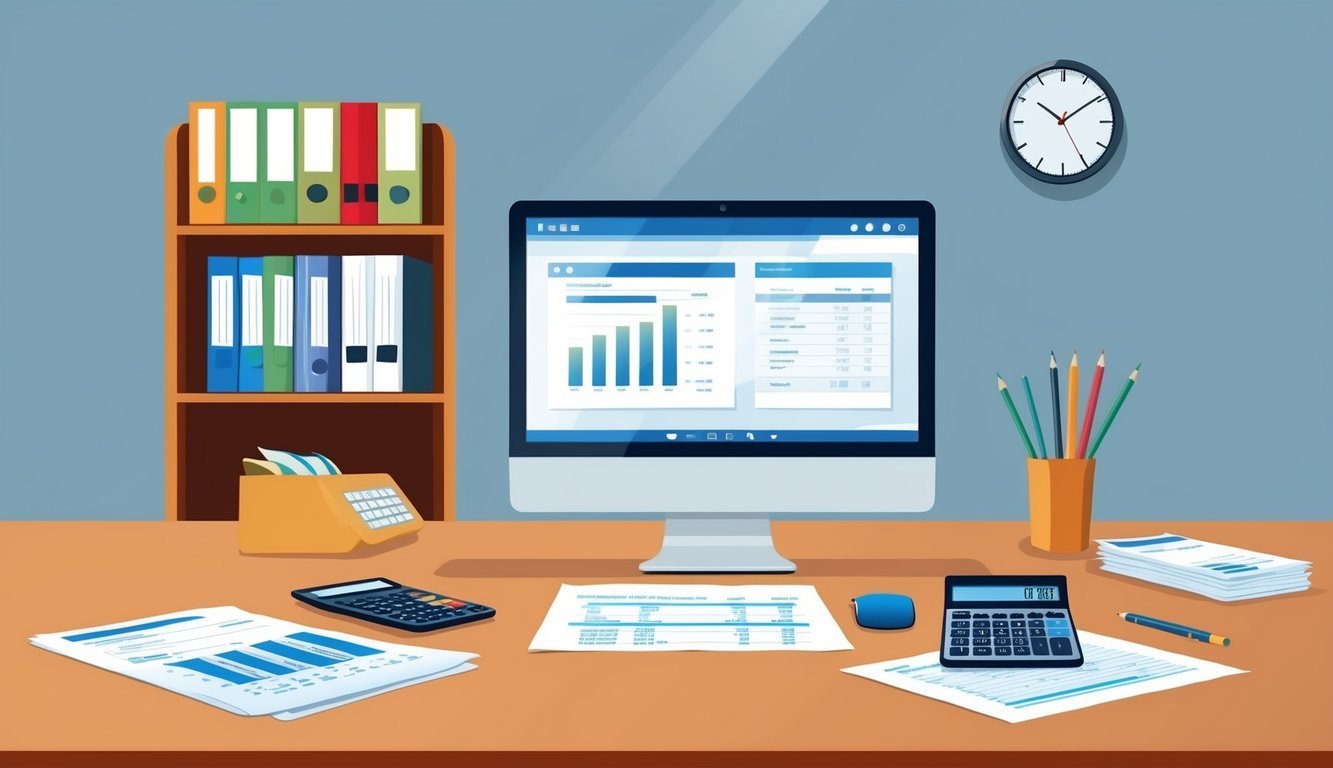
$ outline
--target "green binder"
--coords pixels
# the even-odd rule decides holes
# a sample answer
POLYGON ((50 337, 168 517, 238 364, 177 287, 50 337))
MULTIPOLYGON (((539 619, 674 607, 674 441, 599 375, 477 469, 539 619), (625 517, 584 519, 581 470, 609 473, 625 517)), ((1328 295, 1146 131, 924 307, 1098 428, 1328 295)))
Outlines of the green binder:
POLYGON ((420 103, 378 103, 378 222, 382 224, 419 224, 422 220, 421 181, 422 175, 420 103))
POLYGON ((297 223, 296 157, 297 139, 297 104, 293 102, 270 102, 263 105, 261 121, 261 156, 259 186, 261 223, 297 223))
POLYGON ((289 392, 293 390, 293 353, 295 288, 293 256, 263 256, 263 375, 265 392, 289 392))
POLYGON ((259 102, 228 102, 226 128, 227 134, 226 223, 258 223, 260 219, 260 173, 264 163, 264 110, 259 102))
POLYGON ((340 104, 336 102, 300 102, 298 109, 297 180, 296 188, 297 206, 297 222, 303 224, 340 224, 340 104))

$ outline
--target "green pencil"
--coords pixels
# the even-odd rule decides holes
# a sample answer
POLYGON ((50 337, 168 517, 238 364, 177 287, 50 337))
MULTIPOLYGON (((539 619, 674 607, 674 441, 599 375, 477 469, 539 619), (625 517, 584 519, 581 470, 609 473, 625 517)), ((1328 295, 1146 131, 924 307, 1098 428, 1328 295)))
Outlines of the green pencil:
POLYGON ((1104 420, 1095 439, 1091 445, 1086 455, 1087 458, 1093 458, 1096 452, 1132 387, 1136 382, 1141 366, 1141 362, 1129 376, 1117 399, 1104 420))
POLYGON ((1029 458, 1037 458, 1031 441, 1009 393, 1007 386, 1001 376, 997 373, 998 386, 1001 395, 1007 407, 1017 429, 1025 445, 1029 458))
POLYGON ((1034 432, 1036 437, 1038 450, 1041 458, 1046 460, 1047 456, 1047 451, 1043 434, 1028 377, 1025 374, 1022 378, 1023 387, 1034 425, 1034 432))

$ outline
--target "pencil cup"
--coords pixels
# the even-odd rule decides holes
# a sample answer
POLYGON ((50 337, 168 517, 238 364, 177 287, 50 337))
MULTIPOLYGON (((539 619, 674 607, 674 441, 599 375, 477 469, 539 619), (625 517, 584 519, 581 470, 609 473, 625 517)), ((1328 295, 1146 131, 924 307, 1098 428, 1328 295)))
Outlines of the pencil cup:
POLYGON ((1077 553, 1086 550, 1090 544, 1090 527, 1096 459, 1028 459, 1029 503, 1031 542, 1036 548, 1055 553, 1077 553))

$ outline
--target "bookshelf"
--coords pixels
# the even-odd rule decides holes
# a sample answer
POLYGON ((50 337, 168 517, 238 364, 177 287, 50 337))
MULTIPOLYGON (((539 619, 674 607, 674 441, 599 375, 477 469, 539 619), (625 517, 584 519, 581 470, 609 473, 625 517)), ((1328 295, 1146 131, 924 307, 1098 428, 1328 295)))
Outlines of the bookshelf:
POLYGON ((422 124, 422 225, 192 225, 188 223, 188 123, 171 128, 165 142, 165 335, 165 511, 168 520, 236 520, 241 458, 257 456, 256 445, 326 454, 345 472, 386 472, 392 475, 426 520, 447 520, 455 518, 455 357, 454 148, 452 136, 441 124, 422 124), (406 393, 209 393, 206 386, 207 256, 269 254, 405 254, 431 263, 436 347, 431 391, 406 393))

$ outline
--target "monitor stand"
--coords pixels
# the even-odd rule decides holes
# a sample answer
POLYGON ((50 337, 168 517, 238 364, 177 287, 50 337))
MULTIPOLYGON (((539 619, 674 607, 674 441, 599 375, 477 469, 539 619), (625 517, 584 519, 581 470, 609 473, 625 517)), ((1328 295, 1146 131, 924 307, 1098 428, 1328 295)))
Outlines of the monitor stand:
POLYGON ((640 564, 640 570, 645 573, 793 573, 797 566, 779 554, 774 547, 768 515, 738 516, 734 515, 704 516, 692 515, 666 518, 663 543, 657 556, 640 564))

